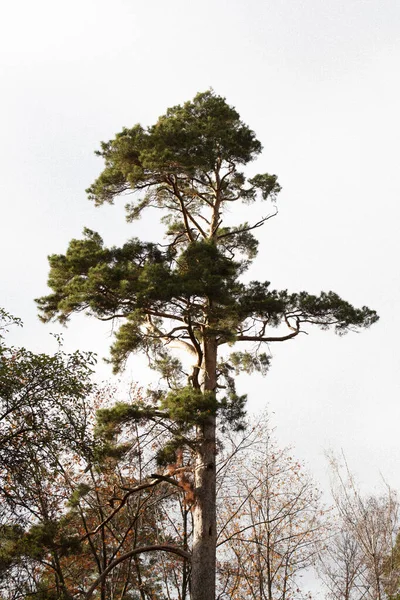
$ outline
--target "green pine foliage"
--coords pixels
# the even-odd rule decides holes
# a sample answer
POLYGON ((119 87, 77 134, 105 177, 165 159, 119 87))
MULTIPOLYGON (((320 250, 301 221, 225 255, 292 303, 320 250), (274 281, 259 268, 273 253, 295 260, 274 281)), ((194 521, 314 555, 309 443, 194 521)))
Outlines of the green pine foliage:
POLYGON ((84 312, 101 320, 114 320, 118 325, 111 351, 111 360, 115 371, 121 370, 130 354, 140 352, 148 356, 152 367, 159 370, 170 392, 162 391, 159 404, 136 407, 122 404, 99 414, 98 432, 111 442, 115 429, 125 421, 155 418, 158 409, 173 426, 172 446, 180 435, 179 428, 198 427, 207 411, 233 428, 241 428, 246 398, 236 393, 233 373, 258 371, 265 374, 269 368, 270 356, 259 349, 259 343, 292 339, 311 324, 340 334, 371 326, 379 317, 367 307, 356 308, 333 292, 314 294, 273 289, 268 281, 252 281, 245 283, 241 277, 257 254, 258 242, 253 232, 274 214, 263 218, 253 225, 246 222, 232 226, 224 224, 224 213, 236 203, 274 202, 281 188, 275 175, 263 173, 247 178, 243 168, 261 153, 262 147, 252 130, 242 122, 237 111, 211 90, 180 106, 171 107, 153 126, 125 128, 112 140, 102 143, 98 154, 106 163, 103 172, 87 191, 94 204, 111 203, 128 192, 131 200, 127 207, 127 221, 139 218, 144 209, 158 209, 166 230, 167 244, 160 245, 133 238, 119 247, 106 247, 99 233, 84 228, 83 238, 72 240, 65 254, 50 255, 49 294, 37 300, 42 321, 58 320, 65 325, 73 313, 84 312), (201 388, 204 343, 214 338, 218 348, 234 346, 239 342, 247 342, 247 347, 221 360, 216 374, 217 386, 210 397, 201 388), (180 360, 169 349, 178 344, 194 357, 194 366, 186 373, 180 360))

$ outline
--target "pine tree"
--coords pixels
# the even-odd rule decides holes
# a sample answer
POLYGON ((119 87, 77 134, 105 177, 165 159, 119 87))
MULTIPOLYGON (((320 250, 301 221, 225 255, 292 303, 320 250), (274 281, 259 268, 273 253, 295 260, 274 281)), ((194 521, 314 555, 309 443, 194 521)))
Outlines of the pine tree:
POLYGON ((281 188, 276 176, 266 173, 247 178, 242 169, 262 152, 262 147, 252 130, 242 122, 236 110, 209 90, 181 106, 171 107, 153 126, 145 128, 140 125, 125 129, 109 142, 102 143, 98 154, 105 162, 105 169, 87 192, 96 205, 113 202, 117 198, 130 193, 131 202, 126 206, 128 220, 133 221, 150 208, 160 209, 168 241, 164 246, 132 238, 121 247, 107 248, 98 233, 85 229, 83 239, 72 240, 65 255, 50 255, 49 286, 54 292, 38 300, 43 321, 57 319, 64 324, 73 313, 83 311, 101 320, 121 320, 111 351, 112 362, 117 371, 132 352, 145 352, 173 389, 169 394, 160 393, 158 404, 124 407, 114 419, 150 418, 156 413, 170 422, 173 435, 159 459, 161 463, 173 462, 177 448, 188 448, 194 456, 194 528, 191 574, 191 592, 193 600, 211 600, 215 598, 216 486, 217 425, 241 428, 246 398, 236 394, 233 373, 242 369, 266 371, 269 364, 269 355, 258 350, 263 343, 281 342, 297 337, 302 328, 313 325, 343 334, 350 330, 368 327, 378 319, 376 313, 366 307, 357 309, 333 292, 316 295, 273 290, 268 281, 244 283, 241 277, 256 256, 258 243, 253 232, 269 219, 270 214, 254 222, 231 226, 223 222, 227 209, 233 210, 235 203, 274 202, 281 188), (194 362, 185 382, 180 375, 184 369, 170 349, 178 347, 185 349, 194 362), (253 342, 253 347, 222 356, 221 347, 234 346, 240 342, 253 342))

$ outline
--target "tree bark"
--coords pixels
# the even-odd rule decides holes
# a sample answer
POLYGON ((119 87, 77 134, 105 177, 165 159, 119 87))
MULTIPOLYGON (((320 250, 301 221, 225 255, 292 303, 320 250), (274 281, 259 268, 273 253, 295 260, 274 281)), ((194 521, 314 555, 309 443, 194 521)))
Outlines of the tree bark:
MULTIPOLYGON (((195 501, 193 515, 193 543, 191 581, 191 594, 192 600, 215 600, 216 572, 216 439, 216 415, 210 415, 198 432, 199 440, 195 464, 195 501)), ((217 341, 213 338, 206 338, 204 342, 204 349, 203 368, 204 372, 202 390, 215 393, 216 385, 217 341)))

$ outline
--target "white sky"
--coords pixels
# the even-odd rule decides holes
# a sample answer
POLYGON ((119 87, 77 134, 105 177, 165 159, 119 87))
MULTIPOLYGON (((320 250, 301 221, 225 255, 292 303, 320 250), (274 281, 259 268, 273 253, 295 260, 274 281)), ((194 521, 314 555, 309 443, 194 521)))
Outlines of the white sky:
MULTIPOLYGON (((399 254, 399 203, 400 7, 399 0, 204 0, 200 3, 183 0, 113 0, 71 0, 67 3, 42 0, 3 1, 0 17, 1 128, 0 159, 2 167, 0 237, 1 252, 0 305, 24 319, 25 329, 13 335, 13 341, 39 351, 52 351, 54 344, 48 333, 61 329, 56 325, 44 326, 38 322, 33 298, 46 294, 47 253, 64 252, 71 237, 79 237, 84 226, 97 230, 108 243, 121 243, 130 236, 157 237, 159 230, 152 216, 132 225, 125 224, 122 206, 96 209, 86 199, 85 191, 103 167, 92 151, 126 125, 151 124, 169 106, 183 102, 211 86, 236 107, 264 145, 264 153, 252 170, 276 172, 284 189, 278 200, 279 214, 260 231, 260 252, 251 276, 272 281, 272 287, 315 292, 332 289, 356 305, 366 304, 379 312, 382 320, 369 331, 341 338, 319 331, 272 348, 274 359, 268 378, 242 377, 240 388, 249 393, 251 410, 269 406, 282 444, 294 443, 297 456, 305 460, 318 481, 327 485, 324 449, 343 450, 365 489, 373 490, 380 480, 380 471, 391 484, 400 489, 399 453, 399 363, 400 315, 397 310, 400 295, 399 254)), ((67 349, 92 349, 105 357, 110 342, 109 327, 82 317, 73 319, 64 335, 67 349)), ((127 377, 143 379, 143 360, 132 360, 127 377)), ((101 365, 101 377, 108 377, 107 367, 101 365)))

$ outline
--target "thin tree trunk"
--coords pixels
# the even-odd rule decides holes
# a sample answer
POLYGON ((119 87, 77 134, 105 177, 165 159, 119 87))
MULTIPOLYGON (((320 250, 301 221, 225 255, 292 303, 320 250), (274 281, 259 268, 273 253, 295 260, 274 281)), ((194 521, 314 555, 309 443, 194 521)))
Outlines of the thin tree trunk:
MULTIPOLYGON (((216 434, 216 419, 215 415, 210 415, 198 432, 200 438, 195 463, 195 502, 193 514, 193 544, 191 578, 191 594, 192 600, 215 600, 216 572, 216 434)), ((214 338, 204 340, 204 376, 202 390, 215 392, 216 386, 217 343, 214 338)))

